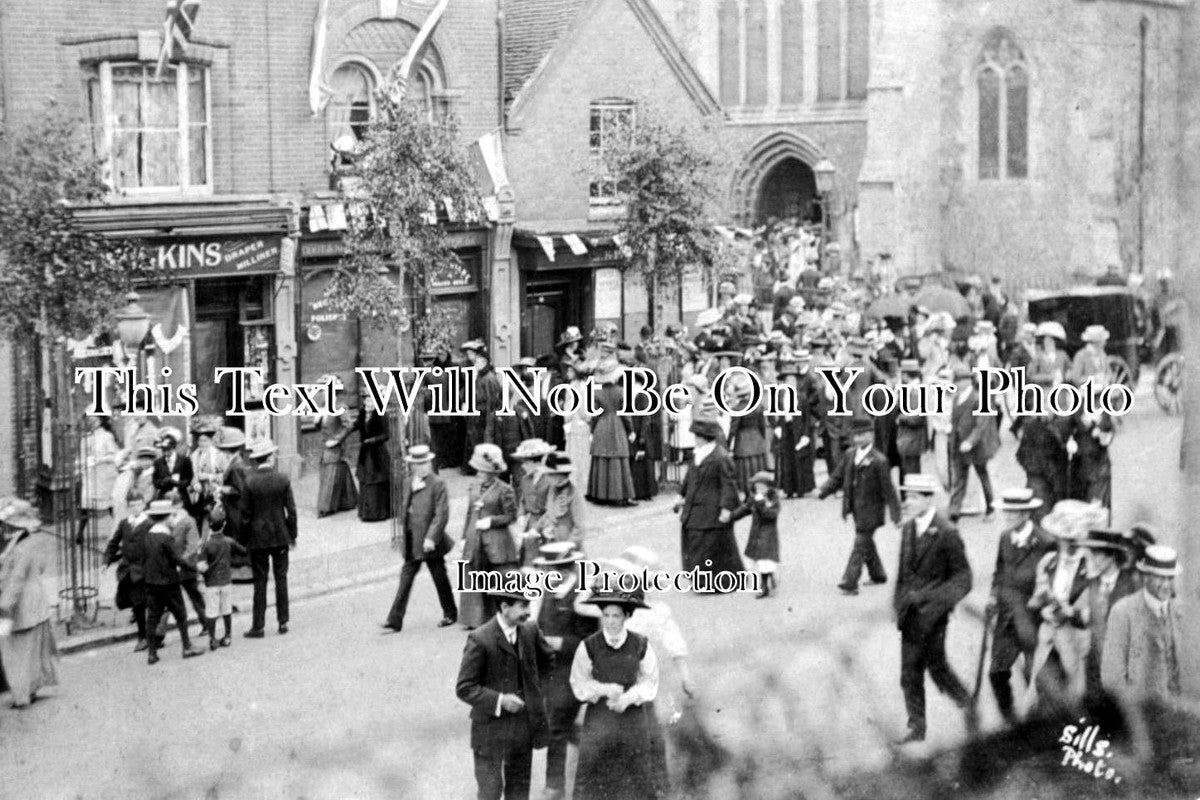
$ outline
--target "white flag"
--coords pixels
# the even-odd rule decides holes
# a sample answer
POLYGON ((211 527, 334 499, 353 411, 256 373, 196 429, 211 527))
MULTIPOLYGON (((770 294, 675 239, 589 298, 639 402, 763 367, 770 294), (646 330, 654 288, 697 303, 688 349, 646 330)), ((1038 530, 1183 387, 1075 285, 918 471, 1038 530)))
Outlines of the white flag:
POLYGON ((327 230, 329 226, 327 222, 323 207, 319 205, 314 205, 310 207, 309 216, 309 226, 310 232, 315 232, 327 230))
POLYGON ((555 247, 553 237, 549 236, 538 236, 536 237, 546 256, 549 261, 554 262, 555 260, 555 247))
POLYGON ((309 100, 310 110, 313 115, 320 114, 331 94, 322 81, 328 24, 328 0, 318 0, 318 8, 314 22, 310 57, 309 100))
POLYGON ((587 253, 587 249, 578 235, 574 234, 565 234, 562 238, 570 248, 572 253, 577 256, 582 256, 587 253))
POLYGON ((327 206, 326 213, 329 230, 338 231, 347 229, 347 220, 344 205, 339 203, 327 206))

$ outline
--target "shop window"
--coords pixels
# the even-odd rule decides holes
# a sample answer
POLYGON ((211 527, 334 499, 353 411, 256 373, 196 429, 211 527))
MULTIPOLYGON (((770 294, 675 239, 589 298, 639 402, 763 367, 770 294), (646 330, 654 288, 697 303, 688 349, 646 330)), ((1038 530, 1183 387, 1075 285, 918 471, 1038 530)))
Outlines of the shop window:
POLYGON ((635 123, 634 106, 632 102, 621 100, 594 102, 590 108, 589 145, 592 176, 589 186, 589 200, 592 205, 614 205, 618 203, 618 187, 605 166, 605 159, 610 149, 619 137, 630 131, 635 123))
POLYGON ((104 163, 107 180, 115 191, 128 193, 146 190, 206 191, 211 189, 211 141, 209 75, 204 67, 187 64, 168 65, 158 78, 152 65, 101 62, 89 71, 86 86, 95 150, 104 163))
POLYGON ((1029 75, 1022 53, 1008 32, 997 30, 988 35, 976 72, 976 86, 978 98, 978 177, 984 180, 1025 178, 1028 174, 1028 129, 1029 75))

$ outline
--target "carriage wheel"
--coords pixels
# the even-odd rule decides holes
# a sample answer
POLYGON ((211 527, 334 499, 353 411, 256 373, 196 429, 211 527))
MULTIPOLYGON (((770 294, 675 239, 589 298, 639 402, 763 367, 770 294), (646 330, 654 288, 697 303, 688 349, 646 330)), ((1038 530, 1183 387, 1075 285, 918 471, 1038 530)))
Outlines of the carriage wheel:
POLYGON ((1136 388, 1133 384, 1133 374, 1128 363, 1123 357, 1115 355, 1108 355, 1107 362, 1109 378, 1109 383, 1120 383, 1125 385, 1132 389, 1136 388))
POLYGON ((1162 358, 1156 370, 1154 393, 1156 401, 1167 414, 1178 414, 1181 410, 1181 399, 1183 384, 1183 359, 1180 354, 1174 353, 1162 358))

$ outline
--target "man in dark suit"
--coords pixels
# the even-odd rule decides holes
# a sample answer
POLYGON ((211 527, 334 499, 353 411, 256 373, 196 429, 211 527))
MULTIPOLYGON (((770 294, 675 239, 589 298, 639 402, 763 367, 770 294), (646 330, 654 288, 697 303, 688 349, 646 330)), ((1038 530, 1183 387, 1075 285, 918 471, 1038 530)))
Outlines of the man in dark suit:
POLYGON ((992 518, 993 491, 988 470, 988 463, 999 448, 999 434, 994 418, 974 414, 978 400, 972 370, 960 369, 953 373, 956 387, 951 414, 951 429, 949 439, 949 450, 951 481, 949 517, 952 522, 956 522, 960 516, 962 503, 966 493, 969 472, 973 468, 978 476, 982 486, 985 502, 985 521, 992 518))
POLYGON ((1004 491, 996 506, 1004 515, 1004 530, 1001 534, 987 610, 997 616, 992 636, 992 649, 989 678, 999 710, 1009 724, 1016 723, 1011 682, 1012 670, 1018 658, 1024 656, 1023 669, 1025 681, 1029 682, 1041 619, 1039 614, 1029 609, 1028 604, 1036 589, 1037 567, 1043 556, 1055 548, 1054 540, 1033 520, 1033 514, 1043 503, 1028 487, 1004 491))
POLYGON ((150 504, 147 513, 154 523, 146 535, 142 559, 142 569, 148 609, 147 630, 149 646, 148 663, 152 665, 160 661, 157 653, 160 643, 156 630, 164 611, 169 611, 175 618, 183 647, 183 657, 188 658, 204 654, 202 649, 193 647, 188 633, 186 612, 180 587, 180 568, 190 569, 194 566, 184 559, 166 521, 174 511, 171 501, 157 500, 150 504))
POLYGON ((171 491, 177 491, 188 506, 190 514, 190 504, 187 504, 188 493, 194 478, 193 466, 189 457, 178 453, 177 448, 181 434, 176 428, 165 428, 160 433, 158 444, 162 454, 154 460, 152 468, 152 480, 156 494, 156 499, 162 499, 171 491))
POLYGON ((855 528, 855 541, 844 573, 838 588, 848 595, 858 594, 858 584, 864 564, 872 583, 881 584, 888 580, 873 538, 876 530, 885 524, 885 511, 890 513, 894 523, 900 523, 900 506, 887 458, 874 447, 874 429, 870 420, 858 420, 853 429, 853 447, 846 450, 838 464, 838 468, 819 491, 818 499, 823 499, 839 490, 843 491, 842 518, 853 516, 855 528))
POLYGON ((277 620, 280 634, 287 634, 289 617, 287 574, 289 549, 295 546, 298 533, 296 508, 289 478, 274 469, 272 456, 279 448, 268 440, 261 440, 250 447, 249 458, 257 467, 247 472, 240 502, 243 543, 250 552, 254 588, 252 626, 244 635, 249 638, 261 638, 265 635, 266 595, 269 569, 274 573, 277 620))
POLYGON ((548 727, 541 682, 554 666, 554 651, 530 616, 529 601, 519 594, 497 593, 492 596, 500 607, 497 614, 467 636, 456 686, 456 696, 471 706, 471 742, 479 800, 528 800, 531 780, 532 751, 547 745, 548 727))
POLYGON ((444 557, 453 544, 446 532, 449 510, 448 494, 441 478, 432 472, 432 464, 436 456, 427 445, 414 445, 405 458, 409 466, 410 476, 403 491, 401 510, 404 526, 402 543, 404 563, 401 572, 398 591, 383 627, 393 632, 401 631, 413 582, 423 563, 427 566, 433 580, 443 612, 443 618, 437 625, 444 628, 457 622, 457 609, 445 566, 444 557))
POLYGON ((696 438, 692 464, 688 466, 674 509, 679 514, 682 528, 682 564, 685 571, 695 568, 716 573, 741 571, 744 566, 738 551, 732 523, 733 512, 739 505, 737 483, 733 461, 728 452, 720 443, 725 437, 716 421, 701 419, 693 421, 690 430, 696 438))
POLYGON ((945 638, 950 612, 970 591, 972 578, 963 543, 956 528, 936 510, 932 500, 939 481, 928 475, 908 476, 902 487, 905 499, 907 521, 902 526, 899 564, 893 604, 901 637, 901 683, 908 713, 908 732, 902 743, 924 740, 926 732, 924 675, 927 670, 939 689, 971 714, 970 693, 948 665, 945 650, 945 638))

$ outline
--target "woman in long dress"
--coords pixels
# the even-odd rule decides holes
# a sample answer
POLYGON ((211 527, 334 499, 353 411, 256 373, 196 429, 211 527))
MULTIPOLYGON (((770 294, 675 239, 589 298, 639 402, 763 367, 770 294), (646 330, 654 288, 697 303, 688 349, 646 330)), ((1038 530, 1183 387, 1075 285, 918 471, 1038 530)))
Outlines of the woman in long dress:
POLYGON ((627 593, 597 592, 586 601, 601 609, 601 629, 583 640, 576 651, 570 675, 570 684, 575 697, 586 705, 573 796, 577 800, 642 800, 664 796, 667 788, 666 776, 661 772, 665 759, 660 751, 662 743, 656 732, 654 704, 658 692, 659 672, 656 654, 645 636, 627 630, 626 623, 635 610, 647 608, 641 590, 627 593))
MULTIPOLYGON (((746 494, 751 493, 750 478, 757 473, 766 470, 769 450, 766 435, 766 422, 761 401, 757 406, 750 410, 742 416, 731 416, 729 432, 737 478, 739 492, 746 494)), ((742 411, 748 408, 751 398, 752 386, 748 383, 737 387, 735 407, 742 411)))
POLYGON ((118 475, 118 467, 122 459, 122 452, 111 429, 111 424, 107 417, 89 417, 91 430, 80 442, 80 454, 82 482, 81 506, 88 515, 90 526, 90 537, 96 542, 106 541, 116 527, 113 514, 114 500, 113 495, 118 475))
MULTIPOLYGON (((574 484, 585 492, 590 478, 592 433, 589 418, 584 403, 580 402, 574 413, 567 416, 564 422, 565 449, 575 469, 574 484)), ((576 396, 582 398, 584 389, 584 376, 580 361, 564 362, 564 376, 576 392, 576 396)))
POLYGON ((359 508, 359 518, 364 521, 377 521, 389 519, 392 515, 391 500, 391 459, 387 443, 390 438, 388 421, 376 413, 368 398, 364 396, 355 427, 361 438, 357 467, 357 475, 360 485, 359 508))
MULTIPOLYGON (((468 465, 480 476, 478 484, 469 490, 467 515, 464 526, 462 559, 466 564, 466 580, 475 580, 472 576, 490 572, 505 573, 519 568, 519 556, 509 526, 517 519, 517 501, 512 487, 499 476, 508 469, 500 448, 495 444, 483 443, 476 446, 468 465)), ((496 613, 498 607, 492 597, 483 592, 464 592, 460 593, 458 622, 469 629, 480 626, 496 613)))
POLYGON ((358 504, 358 492, 346 452, 346 439, 355 428, 346 421, 345 415, 328 415, 321 418, 320 429, 324 445, 320 459, 319 488, 317 510, 320 517, 356 508, 358 504))
POLYGON ((203 536, 207 537, 207 517, 219 497, 219 487, 228 463, 228 456, 215 446, 214 437, 217 431, 216 425, 210 422, 200 422, 193 430, 196 446, 191 455, 194 476, 192 485, 189 489, 189 506, 203 536))
MULTIPOLYGON (((623 403, 620 381, 621 373, 613 351, 605 352, 594 380, 600 387, 596 394, 599 414, 592 419, 591 469, 586 496, 593 501, 621 505, 633 503, 634 490, 630 461, 630 446, 633 435, 632 418, 617 414, 623 403)), ((608 341, 601 345, 613 346, 608 341)))
POLYGON ((11 692, 11 701, 14 708, 24 708, 34 700, 38 690, 58 684, 56 667, 57 651, 50 623, 50 603, 43 586, 46 565, 32 534, 40 527, 40 521, 34 515, 14 517, 5 524, 21 530, 0 555, 0 657, 11 692))

